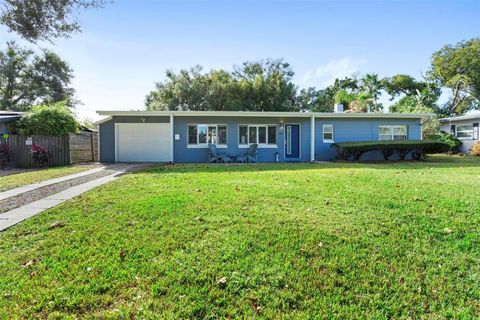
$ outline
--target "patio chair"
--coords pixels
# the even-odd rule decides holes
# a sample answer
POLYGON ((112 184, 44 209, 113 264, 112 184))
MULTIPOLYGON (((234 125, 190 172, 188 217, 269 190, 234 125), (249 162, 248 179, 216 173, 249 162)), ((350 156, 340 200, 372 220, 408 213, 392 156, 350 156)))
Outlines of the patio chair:
POLYGON ((246 152, 243 153, 237 157, 237 161, 243 163, 256 163, 256 157, 258 144, 251 144, 246 152))
POLYGON ((222 153, 219 153, 215 144, 209 144, 209 161, 210 163, 214 163, 223 162, 223 163, 230 162, 231 160, 229 157, 222 153))

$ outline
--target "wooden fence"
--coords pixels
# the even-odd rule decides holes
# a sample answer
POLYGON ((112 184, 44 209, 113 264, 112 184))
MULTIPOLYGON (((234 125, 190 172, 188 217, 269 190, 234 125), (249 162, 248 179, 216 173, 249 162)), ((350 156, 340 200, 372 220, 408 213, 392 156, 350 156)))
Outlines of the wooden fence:
POLYGON ((71 134, 70 137, 70 163, 74 163, 94 161, 98 161, 98 134, 90 132, 81 132, 83 133, 71 134))
POLYGON ((97 161, 98 157, 97 151, 98 149, 98 140, 97 133, 85 132, 87 133, 81 133, 58 137, 52 136, 44 136, 34 135, 29 137, 18 135, 11 135, 6 139, 0 136, 0 143, 7 143, 10 147, 12 158, 8 166, 19 168, 33 168, 35 165, 32 160, 31 147, 33 144, 40 145, 49 151, 49 159, 48 166, 58 166, 81 162, 97 161))

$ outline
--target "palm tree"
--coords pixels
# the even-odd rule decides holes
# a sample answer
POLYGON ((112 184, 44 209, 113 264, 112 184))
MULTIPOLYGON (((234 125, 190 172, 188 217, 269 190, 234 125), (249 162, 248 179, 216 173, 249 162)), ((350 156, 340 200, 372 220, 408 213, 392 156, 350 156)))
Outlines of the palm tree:
POLYGON ((378 107, 378 97, 380 96, 382 87, 381 81, 378 79, 378 75, 376 74, 365 74, 360 80, 360 84, 361 90, 369 95, 373 100, 373 106, 375 110, 375 112, 378 107))

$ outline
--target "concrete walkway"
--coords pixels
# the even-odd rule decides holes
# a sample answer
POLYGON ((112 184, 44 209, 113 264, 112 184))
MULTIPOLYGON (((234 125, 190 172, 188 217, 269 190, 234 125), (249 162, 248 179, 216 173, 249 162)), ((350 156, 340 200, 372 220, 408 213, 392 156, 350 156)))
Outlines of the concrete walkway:
MULTIPOLYGON (((62 203, 77 196, 98 186, 108 183, 129 172, 140 170, 148 165, 142 164, 132 164, 130 165, 124 165, 116 170, 119 170, 113 174, 75 186, 55 194, 48 196, 41 200, 35 201, 20 207, 0 214, 0 232, 26 219, 36 215, 46 210, 62 203)), ((105 168, 101 168, 101 170, 105 170, 105 168)))

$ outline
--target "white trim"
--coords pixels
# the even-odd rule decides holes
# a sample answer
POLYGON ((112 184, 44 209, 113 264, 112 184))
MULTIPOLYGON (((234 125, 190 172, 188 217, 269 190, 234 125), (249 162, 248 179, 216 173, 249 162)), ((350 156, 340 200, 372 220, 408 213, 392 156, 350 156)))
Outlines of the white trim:
POLYGON ((170 151, 169 149, 170 157, 170 162, 173 163, 174 163, 174 116, 172 113, 170 116, 170 129, 169 127, 170 135, 170 151))
MULTIPOLYGON (((278 145, 274 145, 258 144, 257 148, 260 149, 277 149, 278 147, 278 145)), ((245 145, 239 144, 237 147, 240 149, 249 148, 249 145, 245 145)))
POLYGON ((26 112, 22 112, 12 111, 4 110, 6 111, 0 111, 0 115, 22 115, 26 114, 26 112))
POLYGON ((106 117, 95 122, 93 124, 98 126, 99 125, 111 120, 114 117, 110 116, 107 116, 109 117, 106 117))
POLYGON ((302 155, 301 151, 302 133, 302 127, 301 123, 286 123, 285 122, 284 127, 288 125, 298 125, 299 127, 299 142, 298 140, 299 146, 299 156, 295 158, 287 158, 286 155, 287 149, 286 144, 287 144, 286 140, 287 136, 285 128, 284 130, 285 131, 284 138, 284 146, 285 144, 284 153, 284 159, 286 160, 290 159, 294 160, 297 159, 301 159, 301 155, 302 155))
POLYGON ((115 123, 114 132, 114 137, 115 135, 114 142, 114 149, 115 163, 117 163, 118 155, 118 147, 117 149, 118 141, 118 127, 119 123, 115 123))
POLYGON ((378 141, 408 141, 409 139, 409 126, 407 125, 397 125, 381 124, 383 125, 378 125, 377 131, 378 133, 378 141), (406 130, 406 134, 405 135, 406 139, 404 140, 395 140, 395 136, 405 136, 403 135, 395 135, 395 128, 401 128, 399 127, 407 129, 406 130), (380 128, 382 127, 387 127, 393 129, 391 134, 380 134, 380 128), (391 136, 391 139, 386 140, 380 139, 380 136, 391 136))
POLYGON ((411 119, 417 119, 435 116, 431 114, 395 113, 350 113, 346 112, 342 113, 328 113, 306 112, 264 112, 242 111, 97 111, 98 115, 111 116, 168 116, 172 114, 175 116, 183 116, 187 117, 192 116, 202 116, 237 117, 269 117, 292 118, 310 118, 312 115, 318 118, 388 118, 411 119))
POLYGON ((261 127, 265 127, 266 129, 266 143, 258 143, 257 144, 257 148, 266 148, 264 149, 273 148, 278 148, 278 128, 279 128, 277 124, 270 123, 268 124, 252 124, 240 123, 242 124, 238 124, 237 133, 238 133, 237 137, 238 139, 237 140, 238 148, 248 148, 249 144, 240 144, 238 140, 240 139, 240 127, 242 126, 246 126, 247 128, 247 139, 250 144, 249 138, 249 128, 252 127, 257 127, 256 132, 257 142, 258 142, 258 136, 259 136, 258 132, 258 128, 261 127), (268 135, 269 137, 268 131, 269 127, 275 127, 275 139, 276 143, 274 144, 268 144, 268 135))
POLYGON ((311 118, 311 122, 310 139, 311 139, 310 144, 310 161, 313 162, 315 161, 315 117, 313 114, 311 118))
MULTIPOLYGON (((200 145, 187 144, 187 149, 205 149, 209 148, 208 144, 198 144, 200 145)), ((216 144, 216 147, 219 149, 224 149, 228 148, 228 145, 220 145, 216 144)))
POLYGON ((322 127, 322 137, 323 143, 334 143, 335 137, 335 133, 334 135, 335 128, 334 124, 323 124, 322 127), (325 127, 327 126, 331 126, 332 128, 332 139, 325 139, 325 127))
MULTIPOLYGON (((420 123, 420 140, 424 140, 423 138, 423 134, 424 128, 423 123, 420 123)), ((407 131, 407 136, 408 134, 408 129, 407 131)), ((408 135, 407 138, 408 140, 408 135)))
MULTIPOLYGON (((471 140, 475 141, 476 139, 473 138, 475 129, 474 130, 473 123, 471 124, 466 124, 458 125, 458 123, 455 127, 455 137, 457 137, 457 139, 466 141, 471 140), (458 134, 458 128, 462 128, 463 127, 472 127, 472 136, 470 137, 459 137, 458 134)), ((465 132, 465 130, 464 130, 460 131, 461 132, 465 132)), ((466 130, 468 132, 470 132, 470 130, 466 130)))
POLYGON ((462 116, 452 117, 440 119, 441 124, 442 123, 455 121, 472 120, 479 120, 480 122, 480 112, 477 112, 470 115, 466 115, 462 116))
POLYGON ((292 125, 288 125, 287 127, 286 134, 286 141, 287 139, 286 148, 286 154, 292 155, 291 154, 291 129, 292 125))
POLYGON ((228 124, 218 123, 187 123, 187 148, 193 148, 191 149, 200 148, 208 148, 209 143, 208 140, 208 127, 211 126, 216 126, 216 131, 217 137, 218 139, 219 132, 218 127, 221 126, 225 126, 226 128, 226 143, 224 144, 215 144, 217 147, 222 148, 227 148, 228 144, 228 124), (199 132, 198 127, 201 126, 206 126, 207 128, 207 141, 206 143, 202 143, 190 144, 189 141, 189 127, 191 126, 196 126, 197 128, 197 143, 199 140, 199 132))

